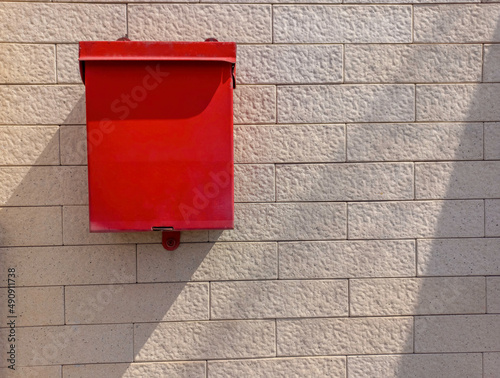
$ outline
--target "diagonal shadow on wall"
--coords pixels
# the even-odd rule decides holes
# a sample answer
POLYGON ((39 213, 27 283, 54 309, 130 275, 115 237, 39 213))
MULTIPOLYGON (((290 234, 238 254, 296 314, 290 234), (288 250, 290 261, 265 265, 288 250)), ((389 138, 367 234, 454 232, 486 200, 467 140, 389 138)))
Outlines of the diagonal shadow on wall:
MULTIPOLYGON (((372 313, 384 316, 410 316, 414 319, 412 332, 407 334, 408 344, 414 354, 348 357, 349 376, 378 378, 471 377, 496 377, 493 360, 500 350, 500 319, 498 313, 487 307, 488 276, 500 276, 498 251, 500 234, 487 219, 493 219, 493 204, 500 196, 500 189, 494 185, 498 180, 498 153, 500 145, 493 146, 488 139, 493 131, 498 135, 500 112, 491 110, 500 107, 500 102, 491 86, 495 81, 484 77, 484 68, 480 83, 458 84, 416 84, 416 121, 420 123, 431 122, 453 122, 452 126, 465 125, 454 155, 448 162, 415 162, 415 200, 424 208, 409 207, 396 216, 393 224, 381 224, 380 228, 394 235, 389 229, 405 225, 405 220, 413 217, 421 227, 401 233, 403 238, 414 237, 416 245, 416 279, 387 279, 383 285, 372 287, 374 298, 371 309, 372 313), (395 298, 376 303, 381 297, 377 290, 390 290, 395 298), (465 146, 479 147, 482 151, 474 156, 465 146), (439 211, 431 210, 431 201, 436 201, 439 211), (497 157, 490 157, 495 148, 497 157), (482 147, 489 143, 488 149, 482 147)), ((500 33, 500 19, 496 31, 484 40, 498 41, 500 33)), ((458 26, 448 25, 452 30, 458 26)))
MULTIPOLYGON (((19 301, 31 301, 31 305, 19 303, 17 366, 28 366, 117 362, 123 364, 110 367, 112 371, 97 373, 109 376, 136 375, 129 366, 142 345, 133 344, 134 327, 146 328, 154 333, 156 322, 182 320, 208 320, 208 283, 190 283, 213 246, 208 240, 208 231, 183 232, 182 245, 176 253, 163 250, 160 232, 97 234, 89 234, 88 229, 87 182, 84 122, 84 96, 81 96, 60 126, 24 126, 31 138, 40 138, 37 151, 23 151, 21 137, 14 134, 5 154, 9 156, 20 151, 27 155, 18 157, 16 166, 7 160, 1 170, 4 198, 0 198, 0 266, 5 267, 0 274, 0 286, 5 288, 7 283, 7 267, 16 269, 19 301), (163 262, 162 266, 147 263, 149 258, 163 262), (43 314, 51 307, 50 315, 57 314, 55 318, 43 314), (70 144, 64 147, 62 138, 70 144)), ((5 126, 1 126, 5 133, 13 132, 5 126)), ((0 330, 6 340, 7 328, 0 330)), ((91 370, 82 373, 94 376, 91 370)), ((7 366, 4 358, 0 367, 7 366)))
MULTIPOLYGON (((246 242, 218 246, 209 240, 207 231, 182 232, 180 248, 174 252, 166 252, 160 244, 161 235, 155 232, 133 233, 106 233, 92 234, 88 232, 85 112, 84 96, 80 95, 73 103, 66 115, 54 126, 34 126, 45 133, 43 144, 23 166, 8 167, 4 175, 9 186, 0 202, 0 265, 15 268, 18 273, 18 296, 29 298, 38 310, 53 309, 50 316, 43 314, 32 319, 33 306, 26 308, 18 325, 19 341, 17 366, 63 366, 64 375, 121 377, 126 376, 147 376, 150 369, 158 369, 165 377, 174 374, 205 377, 206 364, 199 355, 212 355, 218 349, 213 340, 225 343, 224 330, 243 339, 241 350, 254 343, 251 337, 240 337, 236 322, 227 322, 212 330, 187 332, 193 340, 186 345, 197 345, 201 339, 201 348, 190 358, 190 351, 183 350, 180 354, 168 344, 168 337, 177 339, 177 334, 172 332, 156 336, 155 331, 159 326, 180 321, 188 325, 196 323, 190 321, 209 319, 209 280, 276 278, 276 243, 263 243, 262 251, 255 251, 246 242), (194 363, 170 364, 156 361, 197 359, 194 363), (151 360, 147 365, 131 363, 151 360), (35 288, 40 290, 37 298, 33 298, 35 288), (267 274, 261 275, 264 266, 267 274), (51 297, 44 291, 51 291, 51 297)), ((13 138, 11 153, 20 149, 21 140, 13 138)), ((0 273, 0 286, 5 286, 6 272, 0 273)), ((99 138, 89 138, 91 143, 99 143, 99 138)), ((62 100, 53 99, 56 104, 62 100)))

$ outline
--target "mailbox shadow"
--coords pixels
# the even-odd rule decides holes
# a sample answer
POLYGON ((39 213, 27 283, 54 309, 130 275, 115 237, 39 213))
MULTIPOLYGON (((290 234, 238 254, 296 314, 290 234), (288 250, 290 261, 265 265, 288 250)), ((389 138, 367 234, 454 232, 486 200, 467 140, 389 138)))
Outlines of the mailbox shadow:
POLYGON ((209 106, 221 84, 231 80, 229 70, 225 67, 229 63, 215 62, 203 62, 203 70, 200 74, 200 62, 151 62, 144 68, 144 62, 122 62, 118 65, 112 62, 94 62, 104 74, 95 73, 94 82, 114 83, 108 87, 103 87, 96 84, 90 88, 89 97, 96 99, 92 106, 99 111, 98 119, 110 118, 114 120, 155 120, 186 119, 194 117, 200 114, 209 106), (190 76, 188 72, 199 72, 190 76), (103 104, 114 104, 111 108, 103 104))
MULTIPOLYGON (((43 225, 39 217, 29 217, 29 209, 21 209, 25 207, 46 206, 61 206, 60 199, 62 195, 62 182, 55 176, 49 174, 50 168, 60 164, 60 130, 55 130, 58 126, 56 121, 52 124, 43 126, 34 125, 28 126, 16 126, 19 130, 9 137, 5 128, 0 131, 6 133, 7 146, 5 154, 15 157, 14 161, 5 163, 4 171, 5 177, 0 177, 4 197, 0 197, 0 248, 7 247, 44 245, 43 241, 46 237, 43 233, 49 231, 50 224, 43 225), (21 144, 25 143, 29 144, 29 151, 21 144), (53 130, 44 132, 46 127, 53 130), (42 146, 43 150, 36 150, 42 146)), ((73 105, 64 120, 63 124, 72 124, 84 122, 85 112, 85 99, 82 95, 73 105)))
MULTIPOLYGON (((494 350, 485 340, 479 341, 479 346, 470 348, 467 352, 473 353, 473 359, 466 360, 467 355, 462 353, 464 346, 470 342, 461 335, 473 335, 476 331, 472 323, 468 323, 464 328, 450 327, 442 329, 441 340, 448 341, 442 350, 438 344, 431 347, 423 346, 433 337, 428 330, 429 326, 423 318, 432 319, 441 315, 454 315, 473 320, 474 317, 487 313, 486 280, 488 275, 500 275, 500 266, 493 272, 493 267, 483 263, 484 270, 472 270, 468 263, 468 256, 458 256, 451 250, 444 252, 438 243, 447 239, 446 233, 454 224, 462 223, 466 232, 473 228, 479 228, 483 235, 472 236, 458 235, 451 238, 459 242, 474 238, 478 241, 487 241, 486 226, 486 220, 473 224, 468 224, 447 207, 443 206, 435 228, 435 235, 428 248, 424 260, 420 237, 416 239, 417 273, 419 277, 430 277, 422 282, 413 309, 409 315, 413 315, 414 325, 412 333, 407 336, 409 345, 413 348, 414 356, 425 356, 431 354, 435 356, 450 356, 446 363, 441 360, 424 360, 419 363, 409 355, 394 356, 399 361, 386 371, 384 377, 403 378, 431 376, 428 372, 441 365, 442 378, 461 376, 480 375, 483 368, 483 377, 490 376, 486 374, 486 354, 482 354, 491 351, 500 351, 500 338, 495 344, 494 350), (461 280, 461 288, 456 287, 453 282, 442 283, 436 293, 436 284, 430 281, 434 277, 444 276, 457 277, 461 280), (478 293, 475 301, 483 306, 468 306, 471 300, 470 293, 478 293), (453 272, 453 267, 462 264, 462 269, 453 272), (453 345, 450 350, 450 340, 454 340, 461 345, 453 345), (451 267, 448 272, 438 273, 440 269, 451 267), (478 292, 478 282, 474 278, 485 281, 480 283, 478 292), (468 365, 467 372, 460 370, 468 365), (460 353, 453 356, 445 353, 460 353), (474 366, 468 366, 472 360, 474 366)), ((463 170, 457 172, 456 166, 461 162, 451 162, 452 170, 448 177, 433 177, 434 182, 438 182, 447 188, 443 198, 429 198, 429 200, 466 200, 475 201, 481 209, 477 214, 480 219, 485 215, 486 200, 492 197, 475 198, 471 199, 457 194, 463 181, 463 170)), ((481 84, 471 84, 478 85, 470 101, 468 113, 464 120, 458 119, 449 121, 465 123, 474 122, 482 127, 483 146, 487 139, 484 126, 486 121, 491 121, 478 112, 477 106, 485 106, 483 102, 485 97, 481 95, 481 84)), ((470 143, 471 133, 467 129, 461 135, 457 150, 470 143)), ((467 180, 471 182, 480 182, 474 170, 466 170, 469 175, 467 180)), ((498 334, 498 329, 483 330, 478 333, 498 334)), ((497 99, 490 99, 492 108, 499 105, 497 99)), ((500 20, 497 20, 497 28, 493 35, 500 33, 500 20)), ((472 249, 464 253, 474 256, 478 251, 472 249)), ((368 369, 364 371, 372 371, 374 377, 383 377, 374 370, 368 369)), ((489 366, 490 375, 494 371, 489 366)), ((483 147, 483 156, 480 160, 485 160, 483 147)), ((456 153, 456 160, 460 160, 456 153)), ((470 215, 463 213, 463 217, 470 215)), ((457 23, 462 21, 457 19, 457 23)), ((484 80, 483 76, 480 83, 484 80)))
MULTIPOLYGON (((44 181, 44 175, 37 171, 37 167, 23 166, 6 166, 0 179, 2 187, 3 197, 0 197, 0 248, 5 247, 16 246, 20 237, 31 234, 33 231, 30 227, 30 219, 26 219, 16 222, 16 219, 22 218, 22 214, 17 214, 24 210, 17 207, 27 206, 26 201, 29 200, 34 201, 48 199, 49 202, 54 193, 48 192, 40 193, 36 184, 44 181)), ((44 140, 45 144, 44 150, 40 152, 36 160, 32 164, 45 164, 54 160, 54 156, 58 154, 59 144, 59 133, 54 131, 54 135, 49 138, 44 140)), ((13 143, 7 147, 5 153, 15 155, 15 149, 20 148, 13 143)), ((5 267, 8 263, 3 261, 0 254, 0 266, 5 267)), ((2 126, 0 133, 7 132, 2 126)), ((3 288, 5 284, 2 279, 2 281, 0 284, 3 288)), ((43 188, 47 187, 42 185, 43 188)))
MULTIPOLYGON (((144 339, 145 343, 161 322, 209 320, 208 303, 201 301, 189 307, 195 315, 182 313, 187 285, 197 285, 193 278, 215 243, 208 243, 208 231, 183 231, 181 235, 181 244, 176 251, 166 251, 161 244, 161 232, 115 233, 99 233, 97 237, 113 236, 113 244, 136 245, 136 283, 124 284, 130 287, 134 287, 134 291, 144 289, 144 296, 128 296, 126 290, 113 292, 109 301, 91 315, 91 322, 83 316, 79 323, 100 324, 113 323, 108 319, 101 319, 99 315, 116 306, 117 303, 126 303, 127 309, 144 309, 142 313, 137 313, 137 318, 132 317, 124 322, 117 319, 116 323, 131 324, 134 332, 133 343, 133 355, 131 361, 118 361, 107 364, 77 364, 62 369, 71 369, 76 376, 88 377, 103 376, 111 378, 143 376, 147 373, 148 366, 140 366, 142 362, 147 363, 150 368, 162 363, 158 361, 137 361, 136 357, 144 346, 135 335, 137 326, 150 332, 144 339), (147 289, 156 285, 161 300, 151 301, 147 294, 147 289), (202 316, 196 315, 205 312, 202 316)), ((162 113, 151 117, 187 117, 175 105, 169 104, 169 106, 158 110, 162 113)), ((199 106, 190 108, 201 113, 211 99, 207 97, 197 99, 199 106)), ((209 84, 215 90, 220 83, 219 79, 209 84)), ((84 223, 88 224, 88 207, 86 206, 84 223)), ((82 138, 75 143, 85 146, 86 140, 82 138)), ((85 137, 85 133, 79 133, 80 137, 85 137)), ((112 264, 108 270, 114 270, 112 264)), ((65 228, 72 226, 65 223, 65 228)), ((196 83, 192 82, 190 89, 196 83)), ((139 103, 138 110, 142 109, 139 103)), ((129 349, 125 344, 124 349, 129 349)), ((166 84, 169 85, 168 78, 166 84)))
MULTIPOLYGON (((139 279, 144 282, 130 283, 130 278, 122 270, 123 264, 113 251, 105 268, 117 283, 104 283, 91 294, 82 299, 83 306, 72 312, 71 319, 66 318, 66 325, 129 324, 132 328, 138 324, 150 324, 152 333, 158 322, 175 321, 208 320, 208 286, 207 289, 207 302, 199 301, 189 306, 195 315, 183 312, 183 304, 178 302, 178 298, 189 298, 186 288, 214 244, 208 242, 208 231, 194 231, 182 232, 181 247, 175 252, 165 251, 161 245, 161 232, 91 234, 88 230, 88 207, 86 203, 65 202, 64 188, 74 176, 60 176, 60 171, 69 167, 84 169, 85 159, 73 166, 56 165, 60 155, 61 143, 60 130, 45 140, 44 148, 29 165, 9 167, 5 177, 8 195, 0 199, 0 267, 16 267, 20 271, 27 267, 36 274, 41 274, 29 286, 46 286, 43 276, 47 276, 47 282, 55 282, 51 275, 57 268, 61 282, 48 284, 60 287, 86 285, 93 281, 93 271, 79 272, 84 277, 77 283, 63 277, 71 277, 79 267, 74 263, 59 263, 64 259, 58 246, 76 246, 101 247, 105 245, 121 246, 129 251, 131 246, 136 247, 136 260, 143 248, 148 256, 139 261, 156 261, 161 268, 154 264, 150 269, 156 269, 151 279, 136 277, 137 266, 133 266, 134 280, 139 279), (32 225, 39 224, 44 219, 32 221, 32 212, 49 208, 57 209, 64 228, 54 231, 54 219, 46 219, 47 229, 33 229, 32 225), (41 260, 36 258, 36 266, 30 261, 20 259, 17 255, 32 247, 41 248, 54 254, 53 259, 41 260), (138 318, 114 319, 108 315, 121 308, 126 313, 136 313, 138 318), (136 294, 143 289, 145 294, 151 289, 152 297, 161 299, 151 302, 151 297, 136 294), (26 213, 14 216, 9 213, 20 210, 26 213), (72 212, 68 218, 67 209, 78 209, 83 211, 72 212), (62 232, 77 236, 67 239, 62 232), (130 294, 128 289, 132 288, 135 294, 130 294), (154 290, 151 285, 159 285, 154 290), (143 309, 141 314, 136 309, 143 309)), ((28 344, 33 350, 24 349, 22 357, 17 366, 60 365, 68 358, 67 349, 77 352, 66 340, 86 338, 89 327, 59 327, 55 332, 55 337, 28 344), (44 354, 45 349, 51 353, 44 354)), ((68 364, 82 364, 70 367, 85 376, 121 377, 125 375, 130 376, 135 353, 127 360, 107 361, 106 353, 93 365, 86 365, 75 355, 68 364)), ((84 97, 82 95, 60 126, 82 130, 85 126, 84 97)), ((70 146, 86 146, 86 133, 75 133, 70 146)), ((80 263, 97 267, 104 260, 95 254, 80 263)), ((6 287, 6 270, 0 273, 0 287, 6 287)), ((53 327, 34 322, 25 326, 53 327)), ((124 352, 120 355, 131 349, 131 345, 120 345, 124 352)), ((12 144, 12 153, 19 149, 19 144, 12 144)), ((18 286, 25 286, 21 272, 18 286)), ((22 377, 23 372, 14 372, 11 376, 22 377)), ((74 148, 76 153, 83 153, 84 148, 74 148)), ((134 350, 139 351, 143 345, 134 345, 134 350)), ((23 327, 21 319, 17 327, 23 327)), ((25 348, 20 340, 20 349, 25 348)), ((130 334, 131 344, 134 337, 130 334)), ((110 346, 115 341, 109 340, 110 346)), ((116 350, 109 353, 116 355, 116 350)), ((81 350, 83 356, 87 351, 81 350)), ((46 306, 52 305, 49 300, 46 306)))

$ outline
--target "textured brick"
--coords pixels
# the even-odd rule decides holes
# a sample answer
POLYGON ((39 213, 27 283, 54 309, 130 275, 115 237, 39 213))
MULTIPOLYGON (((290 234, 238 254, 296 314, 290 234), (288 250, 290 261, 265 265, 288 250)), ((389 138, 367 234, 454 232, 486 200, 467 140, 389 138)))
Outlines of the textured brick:
POLYGON ((167 360, 216 359, 222 358, 269 357, 275 356, 275 321, 211 321, 209 322, 189 322, 181 323, 173 322, 136 324, 134 331, 134 353, 136 361, 167 360))
MULTIPOLYGON (((203 2, 222 3, 244 3, 247 1, 245 0, 200 0, 200 2, 205 3, 203 2)), ((255 0, 252 2, 257 3, 291 3, 289 0, 255 0)), ((327 3, 331 4, 335 3, 338 4, 342 3, 342 0, 315 0, 315 3, 327 3)), ((293 3, 307 3, 307 1, 305 0, 293 0, 292 4, 293 3)))
POLYGON ((231 241, 276 240, 300 240, 346 238, 346 209, 344 204, 326 203, 318 202, 314 203, 284 203, 278 204, 274 203, 262 204, 235 204, 235 225, 234 230, 220 231, 210 231, 210 240, 231 241))
POLYGON ((360 239, 420 238, 437 237, 480 237, 484 235, 483 225, 484 221, 484 214, 483 201, 473 201, 450 200, 448 201, 389 202, 357 203, 349 204, 349 238, 360 239))
POLYGON ((28 45, 20 44, 0 44, 0 83, 19 83, 23 84, 44 83, 55 83, 55 48, 51 45, 36 45, 32 44, 28 45))
POLYGON ((500 160, 500 123, 484 123, 484 151, 485 159, 496 160, 500 160))
POLYGON ((500 197, 500 162, 481 162, 476 162, 431 163, 420 163, 415 165, 415 192, 416 198, 425 199, 447 198, 451 199, 492 198, 496 198, 500 197))
POLYGON ((492 315, 456 315, 452 316, 441 316, 415 317, 415 352, 419 353, 452 352, 480 352, 497 351, 500 347, 500 317, 492 315))
POLYGON ((408 161, 431 160, 462 160, 483 159, 483 135, 481 123, 456 124, 450 123, 441 123, 439 124, 359 124, 347 125, 347 160, 352 161, 408 161))
POLYGON ((500 97, 500 84, 446 84, 441 85, 417 85, 416 99, 416 113, 417 121, 496 121, 500 119, 500 109, 496 103, 496 99, 500 97))
POLYGON ((412 352, 412 334, 413 322, 411 318, 402 317, 396 318, 389 318, 342 318, 320 319, 277 320, 277 338, 278 356, 320 355, 333 354, 361 354, 392 353, 407 353, 412 352))
POLYGON ((484 45, 484 54, 483 77, 483 82, 500 82, 500 45, 484 45))
POLYGON ((308 281, 300 280, 298 281, 255 281, 233 282, 213 282, 210 287, 211 299, 211 318, 218 319, 274 318, 315 317, 338 316, 348 316, 348 295, 347 280, 318 280, 308 281))
POLYGON ((151 322, 181 320, 204 320, 209 318, 209 289, 207 283, 186 284, 182 283, 157 284, 107 285, 91 286, 68 286, 65 290, 65 318, 67 324, 118 323, 151 322), (89 317, 88 308, 93 302, 97 302, 97 309, 89 317))
MULTIPOLYGON (((133 330, 131 324, 119 324, 115 325, 82 325, 35 327, 17 328, 16 333, 18 340, 16 354, 16 364, 19 366, 90 363, 128 362, 133 360, 132 344, 133 340, 133 330)), ((0 329, 0 336, 3 341, 7 339, 7 329, 0 329)), ((7 363, 7 359, 0 359, 0 366, 5 367, 7 363)))
POLYGON ((500 313, 500 277, 487 277, 487 306, 488 304, 487 313, 500 313))
MULTIPOLYGON (((61 377, 61 366, 46 366, 26 367, 22 367, 16 366, 15 375, 25 378, 48 378, 61 377)), ((4 377, 8 377, 13 373, 11 369, 5 368, 0 368, 0 376, 4 377)))
POLYGON ((278 119, 279 123, 295 122, 299 123, 346 122, 401 122, 414 120, 414 87, 410 85, 316 85, 303 85, 301 86, 279 86, 278 91, 278 119))
POLYGON ((436 240, 417 240, 418 257, 417 266, 419 276, 455 276, 478 275, 500 275, 500 256, 498 253, 500 246, 500 239, 458 239, 436 240))
POLYGON ((79 48, 78 44, 56 44, 57 58, 57 83, 75 83, 80 84, 82 81, 80 74, 79 63, 79 48))
POLYGON ((346 363, 344 357, 312 357, 310 358, 299 358, 247 360, 239 360, 219 361, 209 362, 208 367, 209 373, 211 378, 230 378, 237 377, 266 378, 271 376, 275 378, 287 378, 291 377, 312 378, 324 377, 339 378, 345 378, 346 372, 346 363))
POLYGON ((64 244, 111 244, 134 243, 161 243, 161 233, 157 232, 143 232, 111 233, 90 233, 89 228, 88 207, 84 206, 65 206, 63 212, 64 238, 64 244))
POLYGON ((258 202, 275 201, 275 169, 273 164, 245 164, 243 165, 234 165, 234 198, 235 202, 258 202))
POLYGON ((61 211, 61 207, 0 207, 0 247, 9 246, 56 245, 62 244, 62 232, 61 211))
POLYGON ((2 126, 0 129, 0 149, 2 152, 0 155, 0 165, 59 165, 59 126, 2 126))
POLYGON ((215 36, 219 41, 232 41, 240 43, 270 43, 272 38, 271 31, 271 7, 267 5, 210 5, 164 4, 160 5, 143 4, 128 6, 128 26, 129 38, 133 40, 171 40, 196 41, 215 36))
POLYGON ((42 86, 20 85, 6 85, 0 87, 0 124, 20 124, 24 125, 43 124, 47 124, 51 125, 56 124, 72 123, 81 124, 85 123, 85 111, 84 90, 83 86, 42 86))
POLYGON ((0 168, 0 205, 7 206, 23 206, 58 205, 62 204, 62 187, 61 189, 62 180, 60 168, 56 167, 6 167, 0 168))
POLYGON ((374 277, 380 276, 387 277, 410 276, 415 275, 415 246, 413 241, 320 241, 316 242, 291 242, 279 243, 279 277, 283 279, 296 278, 335 278, 374 277))
MULTIPOLYGON (((347 4, 348 3, 356 3, 360 4, 365 3, 374 3, 381 4, 385 3, 402 4, 406 4, 429 3, 436 3, 436 0, 346 0, 342 1, 347 4)), ((476 2, 477 3, 481 2, 481 0, 439 0, 439 3, 472 3, 476 2)), ((489 0, 483 0, 483 2, 487 2, 489 0)))
POLYGON ((60 131, 60 139, 61 161, 61 165, 87 165, 87 154, 86 131, 86 126, 61 126, 60 131))
POLYGON ((155 377, 182 378, 206 378, 205 362, 180 362, 160 363, 107 364, 70 365, 65 365, 63 368, 64 378, 94 378, 98 377, 115 378, 155 377))
POLYGON ((61 168, 62 186, 63 194, 62 203, 65 205, 79 205, 88 203, 88 180, 87 167, 83 166, 75 166, 71 167, 65 167, 61 168))
MULTIPOLYGON (((15 306, 14 310, 17 317, 16 322, 16 327, 43 325, 51 325, 64 324, 64 308, 63 287, 17 287, 15 290, 15 306)), ((5 289, 0 289, 0 299, 4 305, 0 309, 0 316, 4 319, 8 319, 10 309, 7 305, 8 301, 8 291, 5 289)), ((21 266, 18 275, 25 274, 21 266)), ((4 322, 0 327, 6 327, 8 322, 4 322)), ((4 266, 6 271, 9 266, 4 266)), ((2 286, 7 283, 2 281, 2 286)), ((14 280, 17 280, 15 276, 14 280)))
MULTIPOLYGON (((122 3, 122 0, 53 0, 51 1, 58 2, 81 2, 86 3, 84 2, 99 3, 122 3)), ((164 2, 162 3, 169 2, 174 2, 174 1, 168 0, 170 1, 160 0, 148 0, 147 3, 164 2)), ((197 2, 197 0, 178 0, 180 1, 175 1, 177 3, 190 3, 197 2)), ((144 3, 144 1, 142 0, 127 0, 127 3, 134 3, 138 2, 140 3, 144 3)), ((25 0, 27 1, 31 1, 32 0, 25 0)))
POLYGON ((276 120, 276 88, 273 86, 238 86, 234 93, 234 121, 236 124, 241 123, 274 123, 276 120))
POLYGON ((486 304, 485 277, 451 277, 445 278, 405 278, 350 280, 350 316, 403 315, 440 314, 485 313, 486 304))
POLYGON ((276 165, 276 175, 277 201, 330 201, 410 199, 414 199, 413 190, 413 164, 407 163, 398 163, 392 164, 387 163, 383 164, 324 164, 276 165))
POLYGON ((343 125, 273 125, 265 126, 239 125, 235 127, 234 135, 235 161, 242 163, 279 163, 308 162, 324 162, 345 161, 345 134, 343 125))
POLYGON ((272 279, 277 278, 277 260, 276 243, 187 243, 180 245, 176 251, 166 253, 161 245, 138 245, 138 255, 137 259, 138 265, 137 273, 139 282, 184 281, 246 280, 253 279, 272 279))
POLYGON ((356 83, 382 82, 399 83, 430 82, 476 82, 481 81, 482 55, 481 45, 346 45, 345 54, 345 81, 356 83))
POLYGON ((61 170, 62 203, 65 205, 73 205, 88 204, 88 180, 87 167, 63 167, 61 170))
POLYGON ((63 167, 54 166, 50 167, 6 167, 0 168, 0 205, 7 206, 36 206, 69 204, 83 204, 87 203, 87 175, 85 167, 63 167))
POLYGON ((0 25, 0 40, 7 42, 77 42, 81 40, 115 40, 126 34, 126 5, 59 4, 13 3, 2 3, 0 7, 0 19, 9 20, 0 25))
MULTIPOLYGON (((0 248, 0 259, 1 265, 16 268, 19 274, 16 280, 16 286, 68 285, 125 283, 136 282, 135 251, 135 245, 109 246, 69 246, 45 247, 0 248)), ((7 271, 0 271, 0 285, 6 286, 7 280, 7 271)))
POLYGON ((485 353, 483 354, 484 364, 483 363, 484 369, 484 373, 483 378, 496 378, 498 377, 498 373, 500 370, 500 353, 496 352, 498 353, 485 353))
POLYGON ((418 378, 441 377, 468 378, 482 378, 482 358, 480 353, 470 354, 441 354, 378 356, 348 356, 349 374, 349 378, 398 378, 407 377, 418 378))
POLYGON ((411 8, 407 6, 334 6, 309 5, 305 6, 274 6, 274 43, 294 42, 307 43, 399 43, 411 41, 411 8))
MULTIPOLYGON (((18 268, 18 376, 75 377, 311 377, 418 378, 445 377, 496 378, 500 369, 500 253, 500 170, 500 127, 499 32, 500 0, 314 0, 255 0, 254 4, 241 0, 138 0, 83 0, 54 0, 37 3, 11 0, 0 5, 0 82, 0 151, 0 266, 18 268), (235 218, 236 230, 183 231, 180 248, 166 254, 159 232, 89 233, 84 88, 78 68, 78 40, 114 40, 130 29, 131 40, 198 40, 209 37, 238 42, 237 85, 234 96, 235 218), (464 5, 460 2, 497 4, 464 5), (25 364, 41 366, 22 370, 25 364)), ((0 302, 5 302, 6 271, 0 270, 0 302)), ((5 357, 0 364, 0 376, 8 374, 5 357)), ((0 340, 6 340, 6 324, 0 324, 0 340)))
POLYGON ((236 77, 238 82, 250 84, 282 84, 319 83, 340 83, 342 79, 342 46, 338 45, 240 45, 238 49, 238 68, 236 77))
POLYGON ((451 42, 455 43, 484 42, 495 42, 500 41, 500 30, 498 27, 497 22, 500 17, 500 5, 484 5, 442 5, 416 6, 414 9, 414 28, 415 42, 451 42))
POLYGON ((495 200, 485 200, 485 230, 486 236, 500 236, 500 198, 495 200))

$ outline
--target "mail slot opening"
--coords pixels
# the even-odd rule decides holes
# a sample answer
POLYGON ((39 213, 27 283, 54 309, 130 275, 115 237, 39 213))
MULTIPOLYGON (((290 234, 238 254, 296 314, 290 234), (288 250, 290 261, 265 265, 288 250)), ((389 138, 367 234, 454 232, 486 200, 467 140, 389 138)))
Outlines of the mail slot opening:
POLYGON ((175 229, 172 227, 152 227, 152 231, 172 231, 175 229))

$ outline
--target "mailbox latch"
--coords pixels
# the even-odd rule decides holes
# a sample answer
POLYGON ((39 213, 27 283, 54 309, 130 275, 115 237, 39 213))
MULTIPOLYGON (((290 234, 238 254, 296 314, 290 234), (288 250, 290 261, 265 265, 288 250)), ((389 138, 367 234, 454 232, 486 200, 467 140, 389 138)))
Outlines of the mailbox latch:
POLYGON ((154 231, 162 231, 162 243, 163 247, 167 250, 172 251, 177 249, 180 243, 180 231, 174 231, 172 227, 152 227, 153 232, 154 231))
POLYGON ((180 231, 162 231, 162 244, 165 249, 169 251, 172 251, 177 249, 180 243, 180 231))

